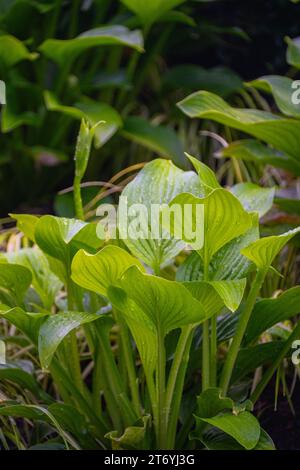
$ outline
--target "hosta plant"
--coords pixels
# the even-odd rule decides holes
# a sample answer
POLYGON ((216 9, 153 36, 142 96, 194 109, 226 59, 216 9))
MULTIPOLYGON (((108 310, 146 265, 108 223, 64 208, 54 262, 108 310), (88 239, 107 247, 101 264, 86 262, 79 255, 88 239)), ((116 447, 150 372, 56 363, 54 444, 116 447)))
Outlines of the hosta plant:
MULTIPOLYGON (((66 219, 48 215, 40 217, 21 214, 12 215, 24 236, 24 247, 1 255, 0 272, 1 317, 20 332, 19 336, 2 335, 6 350, 0 365, 0 378, 23 388, 22 396, 15 396, 8 386, 0 406, 0 416, 20 417, 32 421, 42 437, 42 442, 36 443, 34 434, 27 433, 22 442, 23 447, 137 449, 274 449, 272 439, 261 427, 253 411, 255 403, 285 357, 289 355, 292 343, 300 334, 299 324, 283 339, 260 343, 260 337, 274 325, 299 313, 299 287, 294 287, 274 298, 260 299, 261 288, 281 250, 300 231, 299 227, 278 236, 260 237, 259 220, 272 206, 274 190, 247 183, 224 189, 209 168, 193 157, 188 156, 196 171, 183 171, 168 160, 157 159, 147 164, 125 188, 122 195, 127 198, 128 207, 141 203, 149 215, 153 204, 162 205, 159 219, 160 237, 145 238, 145 224, 137 224, 141 237, 126 236, 109 239, 109 233, 100 221, 84 222, 79 182, 84 173, 93 131, 83 122, 76 152, 75 203, 78 219, 66 219), (164 212, 189 205, 190 210, 183 223, 200 233, 200 243, 186 237, 175 212, 168 227, 165 223, 164 212), (25 364, 10 357, 11 345, 14 341, 31 350, 31 355, 25 364), (251 392, 251 378, 258 367, 266 367, 261 379, 251 392)), ((3 438, 14 443, 11 433, 4 427, 3 438)))

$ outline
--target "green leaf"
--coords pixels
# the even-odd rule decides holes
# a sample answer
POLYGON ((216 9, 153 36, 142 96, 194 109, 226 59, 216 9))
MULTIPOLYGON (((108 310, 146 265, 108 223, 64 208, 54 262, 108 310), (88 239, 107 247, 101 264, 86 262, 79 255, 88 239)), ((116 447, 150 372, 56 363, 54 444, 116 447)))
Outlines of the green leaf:
POLYGON ((253 449, 257 444, 259 440, 260 434, 260 427, 258 422, 256 418, 250 413, 245 410, 237 415, 231 414, 225 414, 220 416, 216 416, 212 418, 202 418, 203 421, 221 430, 233 438, 246 449, 249 450, 253 449))
POLYGON ((197 118, 210 119, 224 125, 229 126, 249 134, 274 146, 278 149, 289 154, 295 158, 299 158, 298 150, 300 145, 300 121, 295 119, 289 119, 272 114, 267 112, 254 109, 244 109, 234 108, 229 105, 220 97, 211 93, 203 91, 199 91, 189 96, 178 104, 180 109, 191 118, 197 118))
POLYGON ((34 377, 32 375, 13 364, 0 364, 0 380, 8 380, 19 385, 23 390, 28 390, 32 392, 36 397, 41 397, 42 391, 34 377))
POLYGON ((150 416, 144 416, 133 426, 127 427, 123 433, 124 434, 119 435, 118 431, 112 431, 106 434, 106 438, 112 441, 112 450, 134 450, 149 449, 149 428, 151 423, 150 416))
POLYGON ((124 137, 156 152, 163 157, 167 157, 173 160, 175 164, 182 166, 184 163, 184 155, 182 142, 178 138, 173 129, 165 126, 151 124, 151 123, 142 117, 127 117, 121 132, 124 137))
POLYGON ((271 165, 275 167, 282 168, 291 172, 300 177, 300 162, 295 158, 287 154, 281 153, 274 150, 255 140, 247 139, 242 140, 231 143, 228 146, 221 149, 218 154, 219 156, 224 157, 236 158, 241 160, 253 162, 264 165, 271 165))
POLYGON ((292 39, 288 37, 285 37, 286 41, 288 45, 286 56, 286 61, 287 59, 288 64, 297 68, 300 68, 300 37, 299 37, 292 39))
POLYGON ((183 284, 191 293, 203 306, 205 310, 213 316, 219 313, 224 306, 233 312, 237 309, 241 302, 246 285, 246 279, 240 279, 242 280, 222 281, 198 281, 184 282, 183 284))
MULTIPOLYGON (((212 280, 227 280, 240 279, 247 276, 253 266, 251 262, 240 253, 241 249, 249 245, 249 243, 259 238, 258 220, 254 214, 252 222, 252 227, 242 235, 234 239, 221 248, 212 258, 209 268, 209 278, 212 280)), ((203 262, 197 253, 194 252, 181 264, 176 274, 176 279, 179 281, 190 281, 203 280, 203 262)))
POLYGON ((96 231, 96 224, 92 223, 87 223, 80 220, 55 217, 56 216, 44 215, 37 221, 35 232, 35 238, 36 242, 43 252, 55 259, 62 265, 66 267, 70 266, 73 257, 77 251, 81 248, 93 253, 103 245, 103 241, 98 238, 96 231))
POLYGON ((29 269, 32 275, 32 285, 39 295, 43 303, 45 308, 50 310, 55 301, 56 296, 62 287, 62 284, 56 276, 51 272, 48 260, 41 250, 36 247, 28 248, 21 249, 15 252, 10 252, 5 255, 10 263, 15 263, 23 266, 29 269))
POLYGON ((152 0, 148 2, 143 0, 121 0, 125 5, 139 17, 143 24, 148 25, 158 20, 162 16, 175 7, 183 3, 186 0, 152 0))
POLYGON ((58 64, 59 66, 64 67, 66 63, 71 63, 83 52, 92 47, 95 47, 109 45, 117 45, 130 47, 140 52, 143 52, 143 40, 140 30, 131 31, 124 26, 118 25, 113 25, 111 26, 105 26, 89 30, 72 39, 65 40, 57 39, 48 39, 42 43, 39 49, 44 55, 58 64))
POLYGON ((210 312, 206 312, 200 303, 195 299, 184 285, 177 282, 168 280, 148 274, 142 273, 136 266, 132 266, 125 273, 118 284, 128 297, 133 300, 140 309, 145 313, 156 329, 160 328, 164 335, 173 330, 189 324, 195 324, 200 323, 210 316, 210 312))
POLYGON ((285 341, 274 341, 266 343, 255 345, 257 346, 243 348, 239 351, 236 362, 233 372, 232 377, 232 383, 236 383, 260 366, 267 364, 272 364, 275 358, 280 355, 285 345, 285 341))
MULTIPOLYGON (((127 199, 128 211, 130 211, 130 207, 137 203, 142 204, 146 207, 148 220, 145 221, 140 228, 141 238, 137 239, 131 238, 126 227, 124 227, 125 236, 124 242, 132 253, 154 269, 157 269, 167 263, 181 251, 186 244, 181 241, 170 237, 169 233, 163 230, 159 221, 156 225, 159 232, 161 231, 161 237, 156 239, 150 237, 150 228, 151 210, 152 204, 166 204, 178 194, 184 191, 188 191, 197 195, 201 194, 201 187, 197 175, 193 172, 185 172, 175 166, 170 160, 157 159, 145 165, 145 166, 134 179, 125 188, 122 193, 122 197, 127 199)), ((135 223, 136 216, 128 217, 128 227, 130 228, 131 223, 135 223)), ((119 204, 119 214, 124 213, 127 209, 119 204)), ((144 222, 144 215, 142 212, 141 216, 144 222)))
POLYGON ((270 267, 273 261, 276 256, 290 239, 292 239, 296 234, 300 232, 300 227, 298 227, 285 233, 277 236, 271 236, 259 239, 249 245, 241 250, 241 253, 256 264, 257 267, 262 269, 270 267))
MULTIPOLYGON (((248 231, 252 224, 252 217, 244 209, 238 199, 225 189, 214 189, 207 197, 201 199, 196 197, 191 194, 183 193, 175 197, 169 205, 171 207, 176 204, 181 206, 183 211, 185 205, 189 204, 194 208, 193 215, 195 214, 197 205, 204 206, 204 219, 200 227, 198 225, 198 230, 202 230, 204 235, 203 252, 208 264, 211 260, 214 254, 230 241, 248 231)), ((195 220, 190 220, 186 215, 184 222, 194 226, 195 220)), ((199 247, 189 240, 184 237, 186 242, 197 249, 201 253, 199 247)), ((175 230, 177 221, 175 217, 174 228, 175 230)), ((183 235, 185 234, 185 230, 183 226, 183 235)))
POLYGON ((34 60, 38 57, 38 53, 30 53, 23 43, 13 36, 11 35, 2 35, 0 38, 0 63, 4 70, 12 67, 21 61, 26 60, 34 60))
POLYGON ((17 221, 17 227, 20 231, 24 233, 24 235, 34 242, 35 241, 34 234, 35 228, 39 218, 35 216, 27 214, 14 214, 12 213, 8 215, 17 221))
POLYGON ((277 106, 282 113, 288 116, 299 118, 300 116, 300 112, 299 105, 293 103, 292 98, 293 89, 292 84, 293 84, 293 80, 289 78, 275 75, 270 75, 268 76, 264 76, 250 82, 247 82, 246 85, 268 93, 272 93, 274 97, 277 106))
POLYGON ((48 314, 42 313, 32 313, 26 312, 18 307, 16 307, 11 309, 7 310, 0 309, 0 316, 7 320, 15 326, 21 331, 36 345, 38 341, 38 336, 39 330, 41 326, 48 316, 48 314))
MULTIPOLYGON (((244 450, 243 446, 237 443, 233 438, 216 428, 210 428, 209 430, 205 431, 201 437, 201 440, 207 449, 212 450, 244 450)), ((261 429, 259 441, 256 445, 253 450, 276 450, 273 442, 269 435, 262 429, 261 429)))
POLYGON ((200 181, 201 187, 204 195, 207 195, 214 189, 222 188, 221 187, 213 171, 206 165, 194 157, 190 155, 186 152, 185 154, 192 164, 194 168, 198 174, 200 181))
POLYGON ((275 192, 275 188, 264 188, 252 183, 248 182, 246 183, 240 183, 236 185, 231 188, 231 192, 238 198, 244 207, 248 212, 257 212, 260 218, 267 213, 271 209, 273 202, 275 192))
POLYGON ((24 296, 30 285, 32 281, 32 276, 30 270, 23 266, 17 264, 1 263, 0 266, 0 297, 4 298, 4 301, 15 306, 14 303, 18 305, 22 305, 24 298, 24 296))
POLYGON ((75 256, 72 263, 72 280, 84 288, 107 297, 107 291, 110 286, 117 284, 120 278, 129 267, 134 265, 143 270, 142 264, 135 258, 126 251, 117 246, 107 245, 95 255, 88 254, 84 250, 80 250, 75 256))
POLYGON ((201 89, 218 94, 219 95, 226 98, 243 87, 243 84, 239 76, 231 70, 224 67, 217 67, 210 69, 205 69, 197 65, 179 65, 172 68, 166 75, 164 79, 165 84, 169 87, 171 87, 177 90, 180 88, 186 91, 191 92, 201 89))
POLYGON ((251 315, 245 335, 245 339, 246 343, 250 343, 256 339, 264 332, 277 323, 282 322, 300 313, 300 286, 296 286, 282 293, 279 297, 267 299, 263 299, 257 302, 251 315))
POLYGON ((213 387, 215 388, 209 388, 201 393, 197 398, 197 417, 204 418, 208 418, 213 417, 225 410, 233 410, 234 406, 234 403, 232 399, 228 397, 222 397, 221 389, 213 387))
POLYGON ((80 326, 94 321, 104 319, 101 315, 83 312, 64 312, 58 314, 49 316, 40 328, 38 340, 38 346, 40 361, 43 368, 46 369, 50 366, 52 359, 59 345, 69 333, 80 326))
POLYGON ((169 281, 165 279, 142 273, 138 268, 133 266, 127 270, 118 285, 118 288, 110 288, 108 294, 112 304, 118 308, 124 317, 133 336, 137 346, 146 374, 151 376, 154 370, 156 365, 158 346, 158 331, 164 337, 172 330, 189 324, 200 323, 208 317, 200 302, 193 298, 189 291, 181 284, 174 281, 169 281))
POLYGON ((60 103, 59 102, 54 94, 49 91, 45 91, 44 96, 46 107, 48 110, 62 113, 78 120, 86 119, 90 122, 92 126, 96 125, 100 121, 105 121, 98 125, 95 130, 95 147, 98 148, 109 140, 117 131, 122 125, 122 120, 118 112, 108 104, 96 102, 86 98, 84 101, 75 103, 73 106, 67 106, 60 103))

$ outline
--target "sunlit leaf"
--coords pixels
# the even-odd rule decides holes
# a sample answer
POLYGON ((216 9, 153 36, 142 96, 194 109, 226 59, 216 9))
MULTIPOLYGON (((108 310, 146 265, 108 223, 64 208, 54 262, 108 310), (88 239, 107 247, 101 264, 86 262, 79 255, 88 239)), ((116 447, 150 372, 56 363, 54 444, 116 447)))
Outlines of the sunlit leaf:
POLYGON ((189 96, 178 104, 180 109, 191 118, 200 118, 213 120, 221 124, 229 126, 244 132, 273 145, 278 149, 291 155, 297 159, 299 156, 298 151, 300 144, 300 121, 295 119, 290 119, 266 112, 255 109, 245 109, 233 108, 218 96, 208 92, 200 91, 189 96))
POLYGON ((232 312, 237 309, 242 300, 246 283, 246 279, 239 279, 241 280, 223 281, 198 281, 184 282, 183 284, 191 293, 203 306, 205 310, 213 315, 218 314, 225 305, 232 312))
POLYGON ((281 112, 286 115, 298 118, 300 118, 300 112, 299 105, 293 103, 291 98, 294 90, 292 84, 293 86, 293 80, 287 77, 280 76, 276 75, 271 75, 267 76, 264 76, 252 81, 247 83, 247 85, 268 93, 272 93, 274 97, 276 104, 281 112))
POLYGON ((277 236, 271 236, 260 239, 252 243, 247 247, 242 249, 241 253, 255 263, 258 268, 266 268, 270 267, 275 257, 286 244, 290 240, 298 233, 300 232, 300 227, 298 227, 285 233, 277 236))
POLYGON ((129 253, 118 246, 108 245, 94 255, 87 253, 83 250, 80 250, 75 256, 72 263, 72 280, 84 288, 102 295, 107 296, 107 291, 110 286, 115 285, 124 273, 129 267, 134 265, 143 270, 143 267, 141 263, 129 253))
MULTIPOLYGON (((134 179, 125 188, 122 193, 122 197, 127 198, 128 212, 130 207, 137 203, 145 206, 148 220, 139 229, 141 236, 137 239, 132 238, 127 230, 124 241, 132 253, 153 268, 156 269, 165 264, 178 254, 186 244, 169 236, 169 233, 162 229, 159 221, 154 222, 158 231, 161 231, 161 239, 157 239, 149 237, 150 233, 151 208, 153 204, 159 205, 168 203, 178 194, 185 191, 188 191, 197 195, 202 195, 201 188, 197 175, 193 172, 185 172, 178 168, 170 160, 156 159, 145 166, 134 179)), ((119 204, 119 214, 122 214, 123 209, 119 204)), ((137 217, 133 216, 129 218, 129 223, 137 217)), ((146 214, 141 214, 143 218, 146 214)))
POLYGON ((238 198, 248 212, 257 212, 260 218, 267 213, 271 209, 273 202, 275 192, 275 188, 264 188, 252 183, 248 182, 246 183, 240 183, 236 185, 231 188, 231 192, 238 198))
MULTIPOLYGON (((195 208, 199 205, 204 207, 204 219, 202 222, 202 227, 198 227, 198 230, 202 230, 204 235, 203 252, 199 250, 203 248, 187 239, 184 240, 202 254, 207 257, 207 262, 210 262, 214 254, 230 241, 248 231, 252 224, 252 216, 246 212, 237 198, 228 191, 224 189, 216 189, 204 198, 198 198, 191 194, 183 193, 175 197, 169 205, 171 207, 176 204, 182 207, 189 204, 195 208)), ((183 222, 188 222, 194 227, 195 221, 189 221, 188 215, 183 222)), ((175 218, 174 228, 175 230, 177 221, 175 218)))

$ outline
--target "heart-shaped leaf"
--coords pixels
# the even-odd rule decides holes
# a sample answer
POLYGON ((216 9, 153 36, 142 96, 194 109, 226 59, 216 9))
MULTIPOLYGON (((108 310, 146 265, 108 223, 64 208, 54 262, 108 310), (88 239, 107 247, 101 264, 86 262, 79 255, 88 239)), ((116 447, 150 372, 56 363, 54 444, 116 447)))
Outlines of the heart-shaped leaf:
MULTIPOLYGON (((249 245, 250 243, 259 238, 258 220, 254 214, 252 222, 252 227, 244 234, 232 240, 219 250, 212 258, 209 269, 209 278, 212 280, 227 280, 240 279, 247 276, 247 275, 252 269, 253 264, 240 253, 241 249, 249 245)), ((203 280, 203 261, 198 253, 194 252, 181 264, 176 274, 176 279, 179 281, 190 281, 203 280)))
POLYGON ((184 325, 200 323, 209 317, 210 313, 205 311, 201 303, 195 300, 187 288, 182 284, 175 281, 171 281, 148 274, 142 273, 136 266, 132 266, 125 273, 119 282, 119 286, 126 294, 129 298, 133 300, 136 304, 147 316, 152 323, 163 332, 164 337, 169 332, 184 325), (132 287, 137 285, 138 288, 132 287))
POLYGON ((44 55, 55 62, 62 67, 64 67, 66 63, 71 63, 83 52, 92 47, 111 45, 128 46, 142 53, 143 49, 143 40, 140 30, 131 31, 123 25, 113 25, 96 28, 85 32, 73 39, 62 40, 60 39, 48 39, 42 43, 39 49, 44 55))
POLYGON ((285 233, 277 236, 271 236, 259 239, 249 245, 241 250, 241 253, 249 259, 256 264, 257 267, 262 269, 270 267, 273 261, 276 256, 286 244, 290 240, 298 233, 300 232, 300 227, 298 227, 285 233))
POLYGON ((200 302, 198 302, 182 284, 147 274, 143 274, 137 267, 133 266, 127 270, 118 284, 119 288, 110 288, 108 292, 111 301, 122 313, 131 331, 136 343, 146 372, 151 375, 155 368, 157 358, 158 344, 158 335, 164 338, 171 330, 183 327, 186 325, 200 323, 210 316, 210 312, 207 314, 200 302))
POLYGON ((97 249, 103 245, 103 241, 98 238, 96 231, 96 224, 90 223, 86 223, 80 220, 55 217, 56 216, 44 215, 38 221, 35 230, 35 238, 36 242, 43 251, 45 253, 56 260, 67 269, 69 269, 73 257, 78 250, 82 248, 90 252, 95 253, 97 249))
MULTIPOLYGON (((198 239, 195 243, 184 237, 185 241, 197 250, 206 260, 207 264, 209 264, 214 254, 230 241, 248 231, 252 224, 252 217, 244 209, 238 199, 226 190, 221 188, 213 190, 206 198, 198 198, 191 194, 184 193, 177 196, 173 199, 169 205, 171 207, 176 204, 180 206, 184 210, 185 205, 191 205, 195 210, 189 213, 184 219, 184 224, 188 223, 193 228, 195 224, 195 220, 190 220, 189 214, 193 216, 196 212, 196 207, 199 205, 204 208, 204 212, 202 224, 199 228, 199 221, 197 224, 197 230, 200 231, 198 238, 200 239, 202 229, 204 239, 203 242, 203 248, 198 246, 198 239)), ((183 227, 183 237, 186 232, 184 225, 183 227)), ((175 230, 177 221, 175 217, 174 226, 175 230)))
POLYGON ((246 279, 240 279, 242 280, 222 281, 212 281, 208 282, 204 281, 198 281, 184 282, 183 284, 191 293, 203 306, 205 310, 213 316, 219 313, 224 306, 233 312, 238 308, 242 299, 246 285, 246 279))
POLYGON ((160 223, 160 219, 154 220, 155 228, 158 232, 158 238, 151 237, 151 232, 150 219, 152 223, 152 215, 151 208, 154 204, 159 205, 166 204, 179 193, 188 191, 197 195, 201 194, 201 187, 197 175, 193 172, 185 172, 174 165, 170 160, 156 159, 145 166, 134 179, 125 188, 122 193, 122 200, 126 202, 126 208, 119 204, 119 213, 120 219, 127 209, 129 214, 131 206, 133 210, 135 204, 142 204, 147 213, 141 213, 142 218, 147 217, 146 221, 139 229, 140 237, 131 238, 128 228, 130 224, 136 220, 136 213, 130 217, 128 227, 123 227, 124 235, 124 241, 132 253, 154 269, 158 269, 174 257, 182 250, 185 245, 182 241, 172 238, 167 231, 163 230, 160 223))
POLYGON ((75 256, 72 263, 72 280, 84 288, 107 297, 107 291, 109 287, 118 283, 118 281, 129 267, 134 265, 143 270, 142 264, 135 258, 123 249, 113 245, 108 245, 94 255, 90 254, 81 249, 75 256))

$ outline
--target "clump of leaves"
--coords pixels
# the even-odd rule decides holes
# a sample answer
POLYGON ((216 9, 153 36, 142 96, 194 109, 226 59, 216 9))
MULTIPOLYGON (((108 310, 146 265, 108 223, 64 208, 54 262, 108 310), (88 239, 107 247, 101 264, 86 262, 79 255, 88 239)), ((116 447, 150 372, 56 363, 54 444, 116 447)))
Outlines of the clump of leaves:
MULTIPOLYGON (((10 358, 9 333, 3 337, 7 347, 6 362, 0 365, 0 376, 30 391, 35 399, 12 400, 8 393, 0 408, 0 415, 24 417, 45 426, 55 445, 73 448, 168 449, 189 447, 215 449, 272 449, 274 445, 253 414, 253 405, 283 359, 289 353, 292 342, 300 332, 299 322, 285 340, 259 344, 259 336, 283 318, 288 319, 299 313, 298 286, 288 290, 276 299, 259 299, 261 289, 274 260, 286 244, 300 231, 299 227, 280 235, 260 238, 259 218, 271 208, 274 189, 245 184, 228 189, 220 186, 212 170, 193 157, 189 157, 196 171, 183 171, 167 160, 158 159, 148 163, 124 190, 129 205, 144 202, 148 212, 153 203, 182 206, 188 203, 193 209, 186 223, 193 227, 197 207, 204 207, 199 229, 203 235, 203 244, 199 247, 187 240, 176 240, 176 218, 165 238, 166 227, 162 227, 162 238, 158 240, 139 239, 107 240, 100 238, 95 222, 47 216, 13 215, 29 246, 2 256, 0 266, 1 290, 1 317, 21 331, 22 344, 37 351, 36 361, 43 377, 49 375, 48 384, 44 390, 39 380, 21 364, 10 358), (250 377, 255 368, 272 363, 250 397, 247 389, 239 393, 245 376, 250 377), (273 305, 277 315, 263 314, 273 305)), ((77 168, 82 168, 80 158, 85 157, 84 147, 77 146, 77 168)), ((79 187, 76 200, 78 215, 83 215, 79 187)), ((85 134, 91 131, 83 125, 80 132, 85 134)), ((35 445, 28 438, 24 446, 35 445)))

